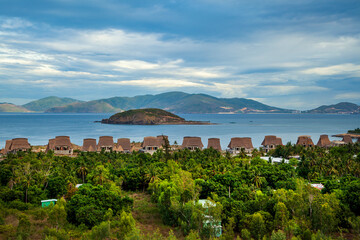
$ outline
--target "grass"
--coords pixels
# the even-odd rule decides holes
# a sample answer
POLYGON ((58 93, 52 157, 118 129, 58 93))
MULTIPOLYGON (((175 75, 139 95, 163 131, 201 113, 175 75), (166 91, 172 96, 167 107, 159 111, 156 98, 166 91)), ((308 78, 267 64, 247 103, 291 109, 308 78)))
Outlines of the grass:
POLYGON ((158 230, 160 234, 161 234, 165 237, 169 236, 169 231, 172 230, 175 236, 179 239, 184 239, 184 238, 181 232, 178 228, 174 228, 163 224, 159 210, 155 203, 151 202, 151 196, 146 193, 137 192, 129 194, 130 197, 134 199, 134 205, 132 213, 133 216, 136 221, 137 226, 140 230, 142 234, 146 235, 151 234, 158 230))

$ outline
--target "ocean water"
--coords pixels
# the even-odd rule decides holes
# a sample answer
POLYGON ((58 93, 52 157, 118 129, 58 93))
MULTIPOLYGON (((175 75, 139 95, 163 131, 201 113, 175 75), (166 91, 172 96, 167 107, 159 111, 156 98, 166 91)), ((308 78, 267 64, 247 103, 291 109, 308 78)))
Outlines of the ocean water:
POLYGON ((275 135, 282 138, 284 144, 288 142, 295 143, 299 135, 310 135, 316 145, 320 134, 329 134, 330 140, 340 140, 330 136, 334 134, 344 133, 348 130, 360 127, 360 115, 328 115, 298 114, 179 114, 187 120, 208 121, 218 124, 214 125, 158 125, 150 126, 128 125, 110 125, 93 122, 112 116, 110 114, 65 114, 31 113, 0 113, 0 148, 3 148, 7 139, 22 137, 28 138, 31 145, 46 145, 49 139, 61 135, 65 135, 70 136, 72 142, 78 145, 82 145, 83 138, 98 138, 100 136, 113 136, 115 141, 115 139, 124 137, 129 138, 133 141, 142 141, 143 137, 148 136, 167 135, 171 144, 175 141, 181 145, 183 136, 200 136, 205 147, 206 147, 208 138, 215 137, 220 138, 222 149, 226 148, 232 137, 251 137, 253 142, 254 147, 259 147, 265 135, 275 135))

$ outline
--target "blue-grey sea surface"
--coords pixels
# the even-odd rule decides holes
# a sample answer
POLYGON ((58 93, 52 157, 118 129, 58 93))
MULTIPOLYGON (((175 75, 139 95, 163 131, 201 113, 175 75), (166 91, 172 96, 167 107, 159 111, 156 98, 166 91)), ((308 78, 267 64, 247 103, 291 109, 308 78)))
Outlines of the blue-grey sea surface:
POLYGON ((310 135, 316 145, 320 134, 329 134, 330 140, 340 140, 330 136, 334 134, 344 133, 348 130, 360 127, 360 115, 296 114, 179 114, 187 120, 208 121, 218 124, 214 125, 116 125, 103 124, 94 122, 111 116, 111 114, 59 114, 37 113, 0 113, 0 148, 3 148, 7 139, 22 137, 28 138, 31 145, 46 145, 49 139, 56 136, 65 135, 70 136, 72 142, 78 145, 82 145, 83 138, 98 138, 100 136, 113 136, 114 139, 126 137, 131 139, 131 141, 142 141, 143 137, 148 136, 155 136, 163 134, 168 136, 171 144, 176 142, 181 145, 183 136, 200 136, 205 147, 209 138, 215 137, 220 138, 222 148, 226 148, 232 137, 251 137, 253 142, 254 147, 259 147, 265 135, 275 135, 282 138, 284 144, 289 142, 295 143, 299 135, 310 135))

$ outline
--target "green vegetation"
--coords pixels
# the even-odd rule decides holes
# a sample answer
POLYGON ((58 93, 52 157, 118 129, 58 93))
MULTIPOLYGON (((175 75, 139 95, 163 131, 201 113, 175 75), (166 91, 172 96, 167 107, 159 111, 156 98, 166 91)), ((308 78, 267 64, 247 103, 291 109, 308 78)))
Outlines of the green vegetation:
POLYGON ((353 130, 348 130, 348 133, 351 134, 360 134, 360 128, 357 128, 353 130))
POLYGON ((360 106, 356 104, 347 102, 342 102, 337 104, 331 105, 324 105, 317 108, 310 110, 304 112, 307 113, 328 113, 335 114, 339 113, 352 114, 359 114, 360 112, 360 106))
POLYGON ((0 163, 0 239, 149 239, 212 239, 216 234, 216 224, 221 222, 223 233, 221 239, 342 239, 347 238, 358 239, 360 235, 360 145, 356 143, 327 150, 316 147, 306 148, 289 144, 279 147, 270 153, 273 157, 299 155, 301 160, 290 163, 270 164, 259 158, 262 153, 258 151, 253 151, 253 157, 249 157, 244 154, 237 156, 223 155, 212 149, 192 151, 184 150, 166 153, 160 149, 152 155, 141 153, 126 154, 114 153, 79 153, 76 157, 55 156, 51 153, 20 153, 6 156, 0 163), (41 199, 58 198, 56 206, 41 208, 41 199), (310 186, 310 182, 323 183, 325 188, 321 191, 310 186), (198 203, 198 199, 208 199, 205 206, 198 203), (79 189, 74 185, 85 182, 79 189))
POLYGON ((109 104, 105 102, 99 101, 90 101, 88 102, 77 102, 73 103, 63 106, 57 107, 53 107, 46 110, 45 112, 58 113, 64 112, 77 113, 98 113, 117 112, 121 110, 122 109, 115 108, 109 104))
POLYGON ((0 112, 29 112, 29 110, 20 106, 15 105, 10 103, 0 103, 0 112))
POLYGON ((48 97, 33 101, 23 105, 23 107, 29 110, 34 111, 43 112, 50 108, 56 107, 63 106, 76 102, 81 102, 81 101, 70 98, 61 98, 53 96, 49 97, 48 97))

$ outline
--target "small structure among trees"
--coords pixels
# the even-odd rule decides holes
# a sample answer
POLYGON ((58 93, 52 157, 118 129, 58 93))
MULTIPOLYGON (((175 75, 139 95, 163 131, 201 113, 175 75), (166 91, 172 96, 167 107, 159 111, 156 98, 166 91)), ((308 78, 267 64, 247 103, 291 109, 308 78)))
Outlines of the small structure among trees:
POLYGON ((196 150, 197 149, 202 149, 204 147, 202 141, 201 142, 201 137, 193 137, 187 136, 183 138, 182 149, 188 149, 192 151, 196 150))
POLYGON ((128 138, 119 138, 117 141, 117 147, 119 147, 120 146, 123 150, 123 152, 128 153, 132 152, 131 151, 131 146, 130 139, 128 138))
POLYGON ((64 155, 71 155, 73 152, 73 148, 69 136, 56 136, 55 139, 50 139, 46 150, 47 152, 51 150, 54 151, 55 154, 64 155))
POLYGON ((149 137, 144 137, 144 139, 141 145, 141 147, 140 151, 147 153, 153 154, 155 152, 161 147, 162 147, 162 143, 163 139, 158 137, 147 136, 149 137))
POLYGON ((27 138, 15 138, 11 140, 7 140, 6 143, 5 147, 4 154, 13 153, 24 151, 28 151, 31 147, 29 143, 27 138))
POLYGON ((95 152, 97 149, 96 139, 90 138, 86 138, 88 139, 84 139, 83 142, 82 151, 85 152, 95 152))
POLYGON ((275 149, 277 146, 282 145, 282 139, 273 135, 266 135, 261 145, 263 146, 263 148, 267 154, 270 150, 271 150, 275 149))
POLYGON ((298 137, 296 145, 302 145, 304 147, 313 147, 314 145, 314 144, 310 136, 306 135, 303 135, 298 137))
POLYGON ((345 134, 343 137, 342 141, 346 144, 352 144, 353 142, 351 136, 349 134, 345 134))
POLYGON ((207 149, 212 148, 216 150, 221 151, 222 149, 221 150, 220 139, 218 138, 209 138, 208 141, 207 149))
POLYGON ((114 150, 114 144, 113 137, 111 136, 101 136, 100 135, 99 140, 97 147, 97 151, 99 152, 103 151, 108 152, 110 152, 114 150))
POLYGON ((242 150, 242 149, 247 153, 251 153, 254 148, 250 137, 233 137, 235 138, 231 138, 231 140, 228 146, 229 149, 227 150, 232 154, 239 154, 242 150))
POLYGON ((330 140, 329 139, 328 135, 321 135, 317 143, 317 146, 320 147, 328 148, 328 147, 332 146, 332 144, 330 140))

